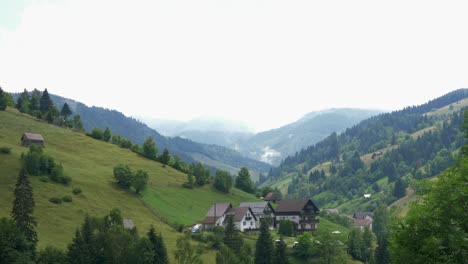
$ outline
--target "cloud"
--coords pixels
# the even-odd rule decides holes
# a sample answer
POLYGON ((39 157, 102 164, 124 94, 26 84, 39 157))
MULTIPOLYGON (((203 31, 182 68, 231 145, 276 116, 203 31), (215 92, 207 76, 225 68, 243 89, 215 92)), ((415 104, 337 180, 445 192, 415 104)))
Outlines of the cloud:
POLYGON ((463 32, 468 20, 461 2, 439 3, 396 1, 389 4, 372 1, 271 1, 235 0, 165 1, 58 0, 53 1, 35 1, 21 13, 21 21, 15 29, 0 33, 0 83, 8 90, 47 88, 53 92, 91 104, 117 109, 127 114, 188 120, 197 116, 215 115, 245 121, 257 129, 277 127, 300 117, 307 112, 332 107, 352 107, 390 109, 423 102, 467 84, 468 37, 463 32))

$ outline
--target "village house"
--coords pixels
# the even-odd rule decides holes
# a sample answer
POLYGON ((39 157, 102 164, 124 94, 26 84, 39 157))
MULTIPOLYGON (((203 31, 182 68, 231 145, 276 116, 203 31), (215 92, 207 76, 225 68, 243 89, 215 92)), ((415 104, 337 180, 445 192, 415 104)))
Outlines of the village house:
POLYGON ((270 226, 269 227, 270 229, 274 229, 275 225, 274 224, 275 215, 275 211, 269 202, 263 201, 265 202, 244 202, 239 205, 239 207, 250 207, 257 220, 257 224, 256 222, 257 227, 260 227, 260 223, 261 219, 265 219, 270 222, 270 226))
POLYGON ((319 221, 317 218, 317 215, 319 211, 318 207, 313 203, 311 199, 306 198, 304 199, 294 199, 284 200, 280 202, 278 206, 275 210, 276 221, 277 227, 281 220, 288 220, 294 223, 296 230, 301 232, 304 231, 312 231, 317 229, 319 221))
POLYGON ((43 148, 44 146, 44 140, 43 136, 39 134, 29 133, 24 133, 21 138, 22 146, 28 147, 33 144, 42 146, 43 148))
POLYGON ((226 226, 228 222, 229 218, 232 218, 235 226, 238 231, 244 232, 244 230, 251 229, 257 229, 257 219, 252 211, 250 207, 237 207, 233 208, 230 208, 226 215, 223 225, 226 227, 226 226))
POLYGON ((353 214, 353 219, 367 219, 372 221, 373 219, 373 213, 371 212, 357 212, 353 214))
POLYGON ((371 212, 357 212, 353 214, 353 224, 357 227, 358 227, 362 230, 367 227, 370 229, 372 229, 373 217, 373 213, 371 212))
POLYGON ((201 223, 203 227, 203 229, 211 229, 215 227, 216 226, 222 226, 224 222, 227 212, 232 208, 232 204, 230 203, 215 203, 210 209, 201 223))
POLYGON ((263 196, 263 200, 269 202, 275 203, 281 200, 280 197, 273 192, 270 192, 266 194, 264 198, 263 196))

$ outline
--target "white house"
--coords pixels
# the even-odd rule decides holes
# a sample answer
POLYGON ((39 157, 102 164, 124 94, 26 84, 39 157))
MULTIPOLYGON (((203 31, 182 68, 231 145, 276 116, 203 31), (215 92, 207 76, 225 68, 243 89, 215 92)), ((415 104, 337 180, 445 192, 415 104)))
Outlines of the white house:
POLYGON ((232 208, 232 204, 230 203, 215 203, 210 209, 206 215, 204 220, 200 223, 202 224, 204 229, 211 229, 216 226, 222 226, 226 217, 227 212, 232 208))
POLYGON ((305 198, 307 199, 294 199, 284 200, 280 202, 278 206, 275 210, 276 223, 279 224, 283 220, 288 220, 294 223, 296 230, 301 231, 312 231, 317 229, 319 220, 316 218, 319 211, 318 207, 313 203, 311 199, 305 198))
POLYGON ((224 226, 226 226, 230 217, 231 219, 232 217, 235 227, 242 232, 247 229, 257 229, 257 219, 252 211, 250 207, 238 207, 234 208, 230 208, 226 215, 224 222, 224 226))
POLYGON ((257 223, 256 224, 259 229, 260 226, 260 220, 263 219, 268 219, 270 222, 270 229, 274 229, 274 224, 275 212, 273 208, 269 202, 264 201, 262 202, 244 202, 239 205, 239 207, 250 207, 253 213, 257 219, 257 223))

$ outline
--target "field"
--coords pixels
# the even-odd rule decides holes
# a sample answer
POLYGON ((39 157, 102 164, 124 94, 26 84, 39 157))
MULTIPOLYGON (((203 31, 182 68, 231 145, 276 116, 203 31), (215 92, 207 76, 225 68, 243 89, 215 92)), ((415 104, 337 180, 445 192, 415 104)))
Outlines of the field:
MULTIPOLYGON (((31 176, 36 206, 34 214, 38 222, 39 248, 43 248, 48 245, 64 248, 71 240, 75 230, 82 222, 85 215, 104 216, 113 208, 119 208, 124 218, 131 218, 142 235, 153 225, 162 233, 172 258, 176 240, 181 235, 166 223, 191 225, 202 218, 213 202, 231 202, 236 205, 241 201, 253 201, 258 199, 237 189, 230 195, 223 194, 208 187, 192 190, 182 188, 181 184, 186 180, 186 175, 156 162, 145 159, 130 151, 105 142, 95 140, 79 132, 50 125, 19 113, 9 108, 7 112, 0 111, 0 147, 8 147, 12 149, 12 154, 0 154, 0 217, 10 217, 14 186, 20 167, 20 155, 28 149, 20 146, 20 139, 23 132, 41 133, 47 142, 44 152, 63 165, 66 175, 72 178, 71 184, 67 186, 41 181, 39 177, 31 176), (133 169, 141 169, 147 171, 150 176, 148 189, 139 196, 131 192, 120 189, 115 183, 113 176, 113 167, 119 163, 127 164, 133 169), (52 197, 62 197, 66 195, 73 196, 73 203, 54 204, 48 201, 52 197), (75 187, 80 187, 83 193, 74 197, 71 190, 75 187)), ((213 260, 214 252, 210 252, 203 258, 213 260)))

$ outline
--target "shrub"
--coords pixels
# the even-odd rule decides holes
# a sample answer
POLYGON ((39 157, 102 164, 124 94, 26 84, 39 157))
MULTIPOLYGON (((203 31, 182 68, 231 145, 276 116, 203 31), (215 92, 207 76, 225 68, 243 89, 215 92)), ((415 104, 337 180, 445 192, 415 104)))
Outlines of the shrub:
POLYGON ((11 152, 11 148, 5 147, 0 147, 0 153, 6 154, 10 154, 11 152))
POLYGON ((68 185, 71 181, 71 177, 67 176, 64 175, 63 171, 63 167, 60 163, 59 165, 54 166, 52 170, 50 175, 50 179, 55 182, 65 185, 68 185))
POLYGON ((288 220, 281 220, 280 223, 278 230, 278 232, 280 235, 289 236, 289 237, 294 236, 294 226, 292 222, 288 220))
POLYGON ((46 183, 50 181, 51 180, 47 177, 40 177, 40 181, 46 183))
POLYGON ((63 203, 62 202, 62 199, 61 199, 57 197, 53 197, 48 200, 52 203, 59 204, 63 203))
POLYGON ((72 202, 72 197, 68 195, 66 195, 62 197, 63 202, 69 202, 67 203, 72 202))
POLYGON ((75 187, 72 191, 72 192, 74 195, 78 195, 78 194, 82 193, 82 191, 80 187, 75 187))

